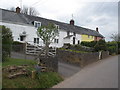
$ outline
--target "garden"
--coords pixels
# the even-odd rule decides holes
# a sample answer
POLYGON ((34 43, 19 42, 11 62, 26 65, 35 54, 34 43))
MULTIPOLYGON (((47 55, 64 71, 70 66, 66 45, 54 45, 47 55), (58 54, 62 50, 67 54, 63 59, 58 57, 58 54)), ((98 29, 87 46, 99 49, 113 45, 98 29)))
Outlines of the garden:
POLYGON ((9 57, 11 56, 11 50, 13 42, 12 33, 9 28, 7 28, 4 26, 0 26, 0 29, 2 29, 2 35, 1 33, 2 37, 2 88, 50 88, 63 80, 61 76, 56 72, 51 71, 48 66, 47 68, 45 65, 46 64, 39 63, 39 66, 41 66, 41 68, 38 68, 38 64, 35 60, 19 59, 9 57))

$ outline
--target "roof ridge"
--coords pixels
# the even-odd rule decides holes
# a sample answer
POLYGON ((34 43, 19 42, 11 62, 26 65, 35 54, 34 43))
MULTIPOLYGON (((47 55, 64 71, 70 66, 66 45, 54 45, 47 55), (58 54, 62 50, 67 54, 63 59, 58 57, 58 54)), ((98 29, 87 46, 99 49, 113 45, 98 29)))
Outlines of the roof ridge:
POLYGON ((69 30, 74 32, 86 34, 97 35, 103 37, 102 35, 94 30, 87 28, 76 25, 71 25, 68 23, 63 22, 51 19, 46 18, 39 16, 28 15, 23 13, 16 13, 16 12, 4 9, 1 9, 0 7, 1 10, 9 12, 13 12, 10 14, 14 13, 20 17, 22 17, 20 18, 25 20, 22 22, 27 22, 28 24, 28 22, 33 20, 36 21, 34 20, 42 21, 42 20, 46 22, 44 23, 48 22, 52 22, 56 24, 61 25, 61 27, 67 31, 69 30))

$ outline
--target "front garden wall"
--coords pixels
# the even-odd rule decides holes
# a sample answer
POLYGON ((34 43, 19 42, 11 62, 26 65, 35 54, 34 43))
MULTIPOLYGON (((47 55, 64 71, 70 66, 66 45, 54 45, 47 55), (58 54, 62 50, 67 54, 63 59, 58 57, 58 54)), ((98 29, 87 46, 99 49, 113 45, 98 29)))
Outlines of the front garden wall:
MULTIPOLYGON (((95 52, 85 53, 78 53, 69 51, 61 50, 57 50, 57 55, 58 61, 59 61, 72 64, 82 67, 83 67, 91 63, 95 62, 99 60, 99 52, 95 52)), ((102 59, 105 58, 106 58, 110 55, 109 54, 107 51, 105 52, 106 51, 102 52, 102 59)))

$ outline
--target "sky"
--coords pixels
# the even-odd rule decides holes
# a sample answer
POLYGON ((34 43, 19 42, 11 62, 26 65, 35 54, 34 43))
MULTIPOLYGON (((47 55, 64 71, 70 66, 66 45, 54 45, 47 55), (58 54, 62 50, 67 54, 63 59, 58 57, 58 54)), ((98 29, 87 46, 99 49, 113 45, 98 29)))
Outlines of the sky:
POLYGON ((95 30, 97 26, 99 28, 99 32, 104 36, 106 41, 111 41, 111 35, 115 33, 118 33, 118 1, 120 0, 9 0, 9 2, 8 4, 8 0, 0 0, 0 8, 7 9, 11 7, 15 7, 20 6, 18 7, 23 7, 24 5, 29 7, 33 7, 39 12, 39 16, 45 18, 55 20, 62 22, 69 23, 69 22, 72 18, 72 14, 75 22, 75 25, 80 26, 94 30, 95 30))

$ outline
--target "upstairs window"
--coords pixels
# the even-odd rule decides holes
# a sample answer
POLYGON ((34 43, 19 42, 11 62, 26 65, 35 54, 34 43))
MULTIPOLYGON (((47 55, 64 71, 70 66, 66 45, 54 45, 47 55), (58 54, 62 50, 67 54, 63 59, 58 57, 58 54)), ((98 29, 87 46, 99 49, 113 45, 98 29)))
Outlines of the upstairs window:
POLYGON ((34 20, 34 25, 37 29, 38 28, 41 26, 41 22, 35 21, 34 20))
POLYGON ((56 25, 56 28, 59 29, 59 25, 56 25))
POLYGON ((55 23, 56 28, 59 29, 59 25, 56 25, 55 23))

